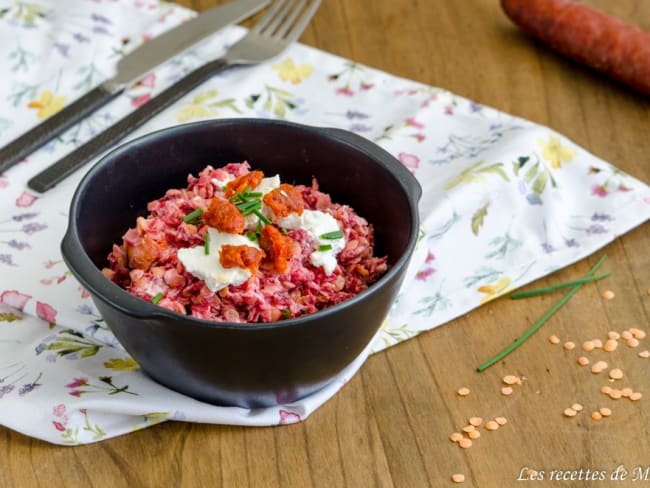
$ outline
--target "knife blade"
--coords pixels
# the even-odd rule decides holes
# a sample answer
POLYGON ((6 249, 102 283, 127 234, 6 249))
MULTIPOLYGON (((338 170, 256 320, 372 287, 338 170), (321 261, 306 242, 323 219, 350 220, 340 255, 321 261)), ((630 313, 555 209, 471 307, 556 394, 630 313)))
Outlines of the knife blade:
POLYGON ((211 34, 228 25, 238 23, 259 11, 268 4, 270 0, 236 0, 207 10, 197 16, 143 44, 125 56, 118 62, 116 75, 100 84, 78 99, 0 149, 0 173, 4 172, 40 147, 119 95, 132 83, 163 62, 189 49, 211 34))

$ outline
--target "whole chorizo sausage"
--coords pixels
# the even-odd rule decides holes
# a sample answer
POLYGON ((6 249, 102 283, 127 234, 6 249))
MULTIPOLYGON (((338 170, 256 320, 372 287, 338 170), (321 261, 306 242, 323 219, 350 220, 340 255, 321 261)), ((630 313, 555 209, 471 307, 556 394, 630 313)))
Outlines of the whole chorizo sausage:
POLYGON ((650 94, 650 34, 633 25, 624 22, 597 9, 574 0, 501 0, 502 8, 509 18, 525 32, 566 56, 576 61, 584 64, 645 94, 650 94))

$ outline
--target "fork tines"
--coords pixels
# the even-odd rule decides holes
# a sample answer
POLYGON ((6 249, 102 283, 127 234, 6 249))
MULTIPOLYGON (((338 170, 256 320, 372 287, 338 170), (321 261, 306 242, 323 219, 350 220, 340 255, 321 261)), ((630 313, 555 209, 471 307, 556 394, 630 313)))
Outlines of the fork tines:
POLYGON ((307 5, 307 0, 276 0, 261 20, 251 29, 252 32, 288 42, 293 42, 298 38, 305 28, 318 8, 321 0, 313 0, 307 5), (295 26, 294 21, 302 14, 295 26))

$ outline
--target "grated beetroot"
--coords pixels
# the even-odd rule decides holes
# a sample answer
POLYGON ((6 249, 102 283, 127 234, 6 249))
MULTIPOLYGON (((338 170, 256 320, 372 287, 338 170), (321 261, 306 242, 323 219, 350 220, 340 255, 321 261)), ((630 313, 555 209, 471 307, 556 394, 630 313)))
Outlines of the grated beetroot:
POLYGON ((315 249, 314 239, 303 229, 288 230, 287 234, 298 246, 285 273, 279 275, 271 263, 263 261, 257 273, 241 285, 231 285, 217 292, 211 291, 202 280, 187 272, 177 257, 178 249, 203 245, 208 226, 200 222, 183 222, 184 217, 198 208, 207 209, 213 197, 225 197, 221 181, 248 174, 250 170, 248 163, 232 163, 217 169, 208 166, 196 176, 188 175, 188 188, 168 190, 163 197, 148 204, 149 215, 137 219, 135 227, 127 230, 120 245, 114 244, 108 259, 109 266, 102 271, 105 275, 130 293, 147 301, 160 294, 164 297, 156 304, 176 312, 207 320, 252 323, 269 322, 312 313, 353 297, 377 280, 387 270, 387 258, 373 256, 374 235, 372 226, 349 206, 333 203, 328 195, 319 190, 317 181, 313 180, 310 186, 297 185, 306 209, 327 212, 337 220, 345 236, 346 247, 337 255, 338 264, 331 275, 326 275, 322 269, 311 264, 310 255, 315 249), (148 259, 129 259, 129 252, 146 242, 150 255, 155 257, 148 267, 148 259))

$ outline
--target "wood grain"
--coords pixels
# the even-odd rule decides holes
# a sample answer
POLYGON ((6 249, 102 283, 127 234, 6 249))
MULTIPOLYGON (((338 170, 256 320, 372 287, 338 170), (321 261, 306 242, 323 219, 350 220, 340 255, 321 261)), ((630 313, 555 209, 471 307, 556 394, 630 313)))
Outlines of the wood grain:
MULTIPOLYGON (((598 391, 607 381, 580 368, 575 361, 579 353, 548 344, 550 333, 578 343, 629 327, 650 328, 650 231, 647 223, 616 240, 603 251, 609 258, 600 270, 613 272, 606 281, 584 287, 557 315, 515 353, 481 375, 474 371, 476 365, 500 350, 550 307, 555 296, 517 302, 504 298, 370 358, 359 373, 340 393, 302 424, 275 428, 246 428, 171 422, 97 444, 73 448, 52 446, 0 427, 0 487, 66 486, 121 487, 211 486, 386 487, 451 486, 451 473, 465 473, 465 486, 495 487, 522 486, 516 479, 524 466, 546 471, 547 479, 552 469, 614 470, 620 463, 628 469, 650 466, 650 361, 637 357, 638 351, 649 348, 650 338, 637 350, 621 346, 607 360, 624 370, 627 382, 646 395, 640 402, 612 401, 598 391), (470 450, 462 450, 448 440, 448 434, 462 427, 474 414, 487 419, 503 414, 510 422, 496 432, 485 431, 470 450), (500 396, 501 377, 509 372, 526 378, 511 397, 500 396), (590 411, 605 404, 615 412, 610 418, 597 423, 589 419, 590 411), (577 401, 587 410, 573 420, 562 418, 563 409, 577 401), (600 293, 608 287, 617 293, 615 300, 604 301, 600 293), (462 385, 471 388, 470 396, 460 399, 454 392, 462 385)), ((398 75, 445 88, 479 102, 549 126, 636 177, 650 182, 650 100, 564 59, 519 32, 500 10, 497 0, 325 0, 301 42, 398 75)), ((588 2, 650 31, 650 3, 646 0, 593 0, 588 2)), ((596 260, 596 255, 539 281, 542 286, 583 276, 596 260)), ((179 3, 201 10, 223 2, 217 0, 184 0, 179 3)), ((543 486, 594 486, 586 481, 545 481, 543 486)), ((603 482, 597 486, 627 486, 633 473, 624 483, 603 482)))

